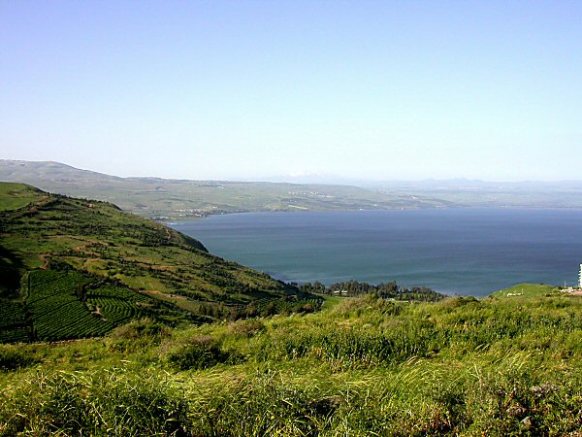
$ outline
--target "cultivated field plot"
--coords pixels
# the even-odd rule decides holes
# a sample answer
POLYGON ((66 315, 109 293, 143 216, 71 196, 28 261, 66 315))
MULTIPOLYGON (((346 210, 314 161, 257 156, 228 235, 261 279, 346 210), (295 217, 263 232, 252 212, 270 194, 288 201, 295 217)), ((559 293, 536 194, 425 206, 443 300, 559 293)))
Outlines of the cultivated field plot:
POLYGON ((0 299, 0 342, 13 342, 26 341, 29 339, 30 331, 29 325, 26 319, 25 308, 22 302, 5 299, 0 299))
POLYGON ((55 340, 103 335, 113 327, 93 314, 81 299, 84 287, 88 285, 90 281, 78 272, 70 271, 64 272, 39 270, 30 272, 28 278, 28 295, 27 304, 32 315, 34 336, 40 340, 55 340))
POLYGON ((31 314, 34 339, 47 341, 97 336, 102 336, 118 325, 143 314, 142 308, 148 308, 149 298, 122 287, 107 284, 96 287, 93 279, 75 271, 51 271, 37 270, 29 273, 27 281, 28 285, 27 306, 31 314))
POLYGON ((92 310, 93 314, 100 315, 102 320, 114 325, 128 321, 143 314, 142 309, 150 303, 151 299, 143 295, 131 291, 125 288, 111 285, 106 285, 94 290, 90 290, 87 294, 87 307, 92 310))

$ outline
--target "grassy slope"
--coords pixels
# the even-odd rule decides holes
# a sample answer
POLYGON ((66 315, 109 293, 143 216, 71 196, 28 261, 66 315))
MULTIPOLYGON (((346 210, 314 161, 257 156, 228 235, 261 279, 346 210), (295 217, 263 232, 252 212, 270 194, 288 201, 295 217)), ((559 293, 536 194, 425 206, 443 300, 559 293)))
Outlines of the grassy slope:
POLYGON ((356 435, 574 435, 581 430, 582 371, 579 365, 582 355, 582 298, 557 294, 549 296, 514 296, 510 299, 493 297, 479 301, 472 298, 453 298, 437 303, 407 304, 365 298, 334 300, 319 314, 215 324, 184 330, 162 331, 147 321, 123 327, 105 340, 92 340, 48 348, 38 344, 17 349, 9 346, 0 347, 0 361, 21 369, 0 374, 0 428, 9 433, 24 430, 60 430, 65 435, 100 433, 119 434, 168 434, 175 431, 184 435, 356 435))
POLYGON ((35 162, 0 160, 0 180, 28 183, 46 190, 74 196, 102 200, 114 203, 124 209, 144 216, 169 219, 178 219, 210 214, 255 211, 346 210, 409 208, 447 206, 451 204, 433 198, 403 194, 394 195, 351 186, 342 186, 307 184, 173 180, 153 178, 121 178, 77 169, 55 162, 35 162))
POLYGON ((39 197, 39 191, 32 187, 27 186, 23 187, 22 184, 16 183, 0 183, 0 211, 12 210, 24 207, 39 197))
POLYGON ((502 297, 512 298, 519 297, 533 297, 544 296, 559 293, 558 289, 554 286, 546 284, 538 284, 525 283, 521 284, 517 284, 511 287, 501 290, 492 293, 492 296, 503 298, 502 297))
MULTIPOLYGON (((180 309, 199 315, 220 316, 232 305, 244 306, 259 299, 263 301, 283 297, 294 290, 263 274, 209 254, 201 243, 159 224, 121 211, 112 204, 64 197, 39 191, 25 185, 0 184, 0 231, 1 235, 0 258, 0 297, 9 298, 12 304, 23 299, 17 293, 23 273, 33 269, 58 270, 71 269, 82 273, 88 282, 93 283, 92 288, 99 288, 103 280, 154 299, 164 301, 180 309)), ((73 280, 70 291, 82 297, 84 285, 76 285, 73 280)), ((29 292, 36 292, 33 286, 29 292)))

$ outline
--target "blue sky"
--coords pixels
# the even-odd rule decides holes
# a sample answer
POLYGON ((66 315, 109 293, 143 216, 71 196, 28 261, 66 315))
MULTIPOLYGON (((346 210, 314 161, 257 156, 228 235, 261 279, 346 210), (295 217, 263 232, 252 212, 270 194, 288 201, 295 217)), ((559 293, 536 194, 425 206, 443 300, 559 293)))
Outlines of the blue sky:
POLYGON ((0 0, 0 158, 59 161, 83 168, 124 176, 154 176, 199 179, 262 179, 274 176, 313 174, 372 180, 447 178, 475 178, 487 180, 545 180, 582 179, 577 171, 582 161, 582 1, 492 1, 159 1, 18 1, 0 0))

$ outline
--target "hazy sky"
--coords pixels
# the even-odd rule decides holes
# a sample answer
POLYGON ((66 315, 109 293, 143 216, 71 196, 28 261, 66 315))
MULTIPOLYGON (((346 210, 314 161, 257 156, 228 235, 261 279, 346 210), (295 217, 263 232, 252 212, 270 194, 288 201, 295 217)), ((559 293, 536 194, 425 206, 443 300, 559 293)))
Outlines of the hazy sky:
POLYGON ((259 179, 275 175, 322 174, 371 179, 476 178, 492 180, 555 179, 581 179, 582 149, 582 1, 570 1, 302 1, 34 1, 0 0, 0 158, 57 161, 110 174, 192 178, 259 179))

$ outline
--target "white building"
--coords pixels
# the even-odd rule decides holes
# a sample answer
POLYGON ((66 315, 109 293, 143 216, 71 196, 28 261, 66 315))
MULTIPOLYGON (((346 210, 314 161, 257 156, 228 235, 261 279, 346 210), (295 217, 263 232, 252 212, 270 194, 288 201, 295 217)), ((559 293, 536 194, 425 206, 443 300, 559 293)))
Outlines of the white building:
POLYGON ((580 264, 579 279, 578 287, 582 289, 582 264, 580 264))

